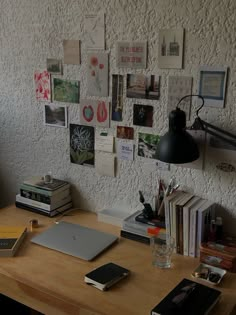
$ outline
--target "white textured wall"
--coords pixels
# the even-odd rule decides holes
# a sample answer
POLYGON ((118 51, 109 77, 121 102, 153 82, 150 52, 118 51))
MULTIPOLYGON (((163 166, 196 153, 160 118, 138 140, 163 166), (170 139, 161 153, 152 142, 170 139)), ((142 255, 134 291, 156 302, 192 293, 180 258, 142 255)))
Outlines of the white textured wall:
MULTIPOLYGON (((36 102, 34 89, 33 74, 36 69, 45 69, 47 57, 63 58, 62 39, 76 39, 81 40, 82 65, 78 66, 64 65, 64 78, 81 80, 81 97, 86 97, 86 83, 85 68, 86 52, 84 42, 84 14, 104 10, 106 17, 106 47, 110 52, 110 74, 117 73, 123 74, 140 72, 161 75, 161 101, 148 101, 144 104, 154 104, 154 129, 135 127, 135 136, 139 130, 149 133, 163 134, 167 129, 166 109, 167 103, 167 79, 169 75, 193 75, 193 92, 197 93, 198 69, 200 65, 224 65, 229 67, 228 87, 226 105, 224 109, 205 108, 201 112, 202 118, 236 134, 236 106, 235 101, 236 73, 235 69, 236 43, 236 0, 77 0, 0 0, 0 167, 1 201, 2 205, 12 203, 23 179, 32 175, 39 175, 51 170, 56 177, 68 180, 73 184, 73 195, 75 205, 96 211, 105 207, 109 207, 121 200, 128 203, 133 210, 138 206, 138 190, 156 192, 158 179, 162 178, 167 182, 173 174, 180 183, 182 188, 186 188, 198 195, 215 201, 232 214, 236 214, 235 201, 235 191, 236 179, 235 172, 227 173, 217 170, 212 160, 207 159, 204 171, 190 169, 172 166, 170 172, 161 172, 150 166, 150 161, 135 156, 135 162, 119 161, 117 178, 111 178, 97 175, 94 169, 70 163, 69 150, 69 129, 47 127, 43 126, 43 102, 36 102), (158 69, 158 32, 160 28, 185 28, 184 70, 158 69), (117 40, 148 40, 148 67, 144 70, 117 69, 115 62, 115 44, 117 40)), ((132 126, 132 100, 124 97, 124 124, 132 126)), ((79 123, 78 106, 74 104, 69 104, 69 123, 79 123)), ((112 122, 108 133, 115 135, 116 122, 112 122)))

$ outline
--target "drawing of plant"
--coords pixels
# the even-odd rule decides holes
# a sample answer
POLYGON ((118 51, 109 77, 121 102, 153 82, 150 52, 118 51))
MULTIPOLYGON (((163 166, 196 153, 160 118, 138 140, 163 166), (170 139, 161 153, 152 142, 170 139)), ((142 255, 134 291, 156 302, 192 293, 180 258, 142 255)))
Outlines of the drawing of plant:
POLYGON ((102 81, 103 81, 100 77, 100 72, 102 72, 104 68, 104 64, 99 62, 98 58, 95 56, 91 56, 90 61, 90 66, 89 64, 90 72, 91 76, 94 77, 95 81, 94 81, 96 89, 100 92, 102 91, 102 81))

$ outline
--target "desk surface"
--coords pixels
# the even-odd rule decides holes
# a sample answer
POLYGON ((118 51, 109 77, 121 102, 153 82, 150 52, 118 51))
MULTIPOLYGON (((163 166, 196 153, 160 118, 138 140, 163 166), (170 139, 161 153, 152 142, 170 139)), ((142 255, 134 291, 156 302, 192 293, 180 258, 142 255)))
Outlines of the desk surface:
MULTIPOLYGON (((199 263, 198 259, 177 255, 173 255, 173 268, 162 270, 152 266, 149 246, 131 240, 120 238, 119 242, 91 262, 84 261, 74 257, 30 243, 30 239, 37 233, 41 232, 50 226, 54 224, 55 218, 49 218, 11 206, 0 210, 0 220, 2 225, 12 225, 21 224, 29 226, 29 221, 33 218, 38 219, 41 226, 29 234, 15 257, 6 258, 1 256, 0 273, 0 292, 45 314, 55 314, 60 315, 64 314, 83 315, 141 315, 150 314, 151 309, 180 281, 185 277, 191 279, 191 273, 199 263), (108 262, 113 262, 121 265, 131 270, 131 275, 106 292, 100 291, 84 283, 84 275, 93 269, 108 262)), ((227 273, 221 284, 218 288, 223 292, 221 300, 214 312, 214 315, 228 315, 235 304, 236 292, 236 274, 227 273)), ((64 216, 63 220, 102 230, 119 235, 119 228, 105 223, 98 222, 95 214, 83 211, 72 211, 69 216, 64 216)))

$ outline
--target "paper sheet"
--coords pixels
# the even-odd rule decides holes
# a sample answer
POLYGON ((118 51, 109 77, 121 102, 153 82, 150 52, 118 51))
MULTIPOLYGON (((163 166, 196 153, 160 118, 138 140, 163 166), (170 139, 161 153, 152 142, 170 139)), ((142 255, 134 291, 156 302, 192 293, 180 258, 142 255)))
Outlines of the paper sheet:
POLYGON ((97 153, 95 159, 95 171, 101 175, 115 177, 115 156, 110 154, 104 153, 97 153))
POLYGON ((112 136, 106 136, 96 135, 95 138, 95 150, 108 152, 113 153, 114 143, 114 137, 112 136))

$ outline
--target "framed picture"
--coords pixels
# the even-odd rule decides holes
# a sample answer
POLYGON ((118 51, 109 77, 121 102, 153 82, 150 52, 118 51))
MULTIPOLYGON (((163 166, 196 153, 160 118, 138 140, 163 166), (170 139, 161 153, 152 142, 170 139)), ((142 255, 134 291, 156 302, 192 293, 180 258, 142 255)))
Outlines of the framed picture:
POLYGON ((53 78, 53 99, 54 101, 63 102, 76 103, 78 104, 80 100, 80 83, 79 81, 69 80, 65 80, 57 78, 53 78))
POLYGON ((47 61, 47 71, 52 74, 62 74, 62 60, 58 59, 54 59, 48 58, 47 61))
MULTIPOLYGON (((206 106, 222 108, 224 107, 225 99, 225 95, 227 76, 227 67, 209 67, 205 66, 200 68, 199 91, 198 95, 199 94, 204 98, 205 102, 204 106, 206 106)), ((203 100, 199 99, 199 104, 201 104, 203 100)))
POLYGON ((65 106, 60 106, 55 104, 51 104, 49 105, 44 105, 44 124, 50 126, 67 128, 67 107, 65 106))

